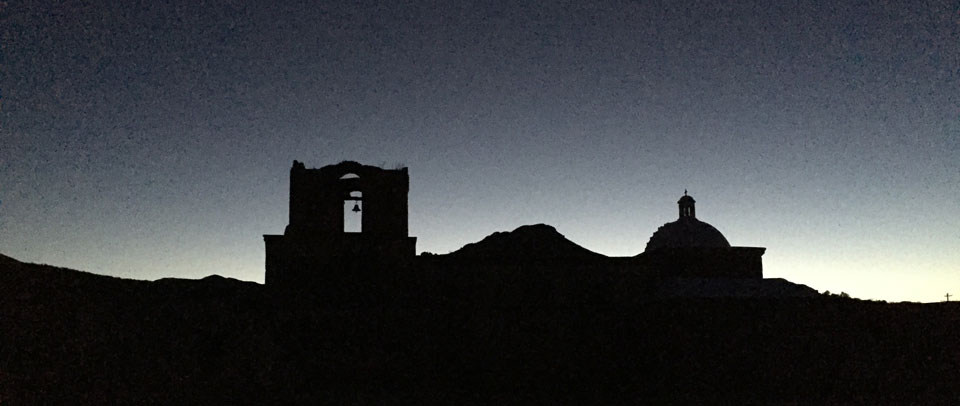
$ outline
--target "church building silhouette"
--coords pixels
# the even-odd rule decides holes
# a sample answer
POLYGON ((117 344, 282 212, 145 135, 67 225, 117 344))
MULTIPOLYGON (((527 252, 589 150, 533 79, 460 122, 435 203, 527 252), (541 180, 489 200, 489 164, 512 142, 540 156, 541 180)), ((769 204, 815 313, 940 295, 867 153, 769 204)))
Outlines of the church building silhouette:
MULTIPOLYGON (((387 269, 410 269, 426 258, 416 255, 416 237, 408 236, 408 205, 409 177, 407 168, 387 169, 346 161, 316 169, 307 169, 303 163, 294 161, 290 174, 289 222, 282 235, 264 235, 266 255, 265 283, 269 285, 294 287, 338 273, 374 268, 387 269), (347 230, 349 218, 360 215, 359 230, 347 230)), ((678 202, 679 218, 658 228, 649 239, 643 252, 633 257, 590 256, 591 268, 623 271, 625 267, 633 274, 654 278, 672 277, 762 279, 762 257, 766 248, 732 246, 718 229, 696 218, 695 200, 685 192, 678 202)))

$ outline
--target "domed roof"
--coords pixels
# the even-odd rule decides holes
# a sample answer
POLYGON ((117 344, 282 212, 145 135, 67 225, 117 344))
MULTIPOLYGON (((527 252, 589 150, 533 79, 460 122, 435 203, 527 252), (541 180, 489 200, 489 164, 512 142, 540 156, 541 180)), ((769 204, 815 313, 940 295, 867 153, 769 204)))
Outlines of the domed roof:
POLYGON ((663 225, 653 234, 647 244, 645 252, 663 248, 687 248, 691 247, 714 248, 729 248, 730 244, 718 230, 709 224, 696 219, 695 213, 695 200, 685 192, 678 202, 680 216, 678 220, 663 225))
POLYGON ((646 246, 645 252, 663 248, 685 248, 692 247, 715 248, 727 248, 731 246, 722 233, 708 223, 700 221, 692 217, 682 217, 676 221, 664 224, 652 235, 646 246))

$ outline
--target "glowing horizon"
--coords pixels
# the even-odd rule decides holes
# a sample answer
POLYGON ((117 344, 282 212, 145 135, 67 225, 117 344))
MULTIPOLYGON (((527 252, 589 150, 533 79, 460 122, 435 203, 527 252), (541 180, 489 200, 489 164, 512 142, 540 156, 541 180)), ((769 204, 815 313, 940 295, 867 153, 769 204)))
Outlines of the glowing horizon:
POLYGON ((942 0, 918 8, 888 4, 778 4, 749 0, 707 5, 668 1, 619 4, 598 1, 525 4, 382 4, 327 2, 309 7, 284 1, 269 5, 245 0, 175 6, 164 3, 83 6, 42 1, 9 7, 2 18, 4 71, 0 79, 0 252, 15 258, 128 278, 201 277, 214 273, 245 280, 263 281, 263 234, 281 233, 287 223, 288 169, 295 158, 314 168, 348 159, 373 165, 403 163, 410 169, 410 235, 418 237, 417 251, 449 252, 492 233, 544 222, 585 248, 607 255, 637 255, 657 227, 675 218, 675 201, 687 188, 697 200, 697 216, 720 230, 733 245, 766 247, 764 274, 824 290, 883 300, 939 301, 947 293, 960 295, 960 218, 956 210, 960 187, 960 47, 956 47, 960 7, 942 0))

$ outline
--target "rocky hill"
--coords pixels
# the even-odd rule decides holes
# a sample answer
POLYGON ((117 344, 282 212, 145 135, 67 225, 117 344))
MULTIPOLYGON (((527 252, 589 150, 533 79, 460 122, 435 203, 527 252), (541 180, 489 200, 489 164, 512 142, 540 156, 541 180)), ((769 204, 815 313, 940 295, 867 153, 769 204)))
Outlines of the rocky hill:
POLYGON ((581 260, 600 259, 602 255, 588 250, 567 239, 553 227, 544 224, 522 226, 510 232, 496 232, 477 242, 468 244, 458 250, 448 254, 452 257, 475 260, 493 260, 497 261, 508 260, 581 260))

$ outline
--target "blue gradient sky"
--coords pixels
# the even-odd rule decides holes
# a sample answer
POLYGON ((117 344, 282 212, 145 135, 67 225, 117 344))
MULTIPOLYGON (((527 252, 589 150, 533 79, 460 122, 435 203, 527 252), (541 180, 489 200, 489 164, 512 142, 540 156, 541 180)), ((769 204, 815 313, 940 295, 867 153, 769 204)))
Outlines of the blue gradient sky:
POLYGON ((40 1, 2 3, 0 14, 0 252, 24 261, 47 263, 128 278, 202 277, 213 273, 263 282, 263 233, 281 233, 287 222, 288 169, 295 158, 314 168, 346 159, 392 167, 401 162, 411 168, 410 227, 421 251, 445 253, 490 234, 526 224, 547 223, 587 249, 614 256, 639 254, 658 225, 676 219, 676 201, 686 187, 698 202, 698 217, 719 228, 733 245, 766 246, 765 275, 868 299, 938 301, 948 292, 960 295, 960 7, 956 1, 864 2, 677 2, 558 2, 525 6, 512 2, 374 2, 150 1, 102 2, 40 1))

